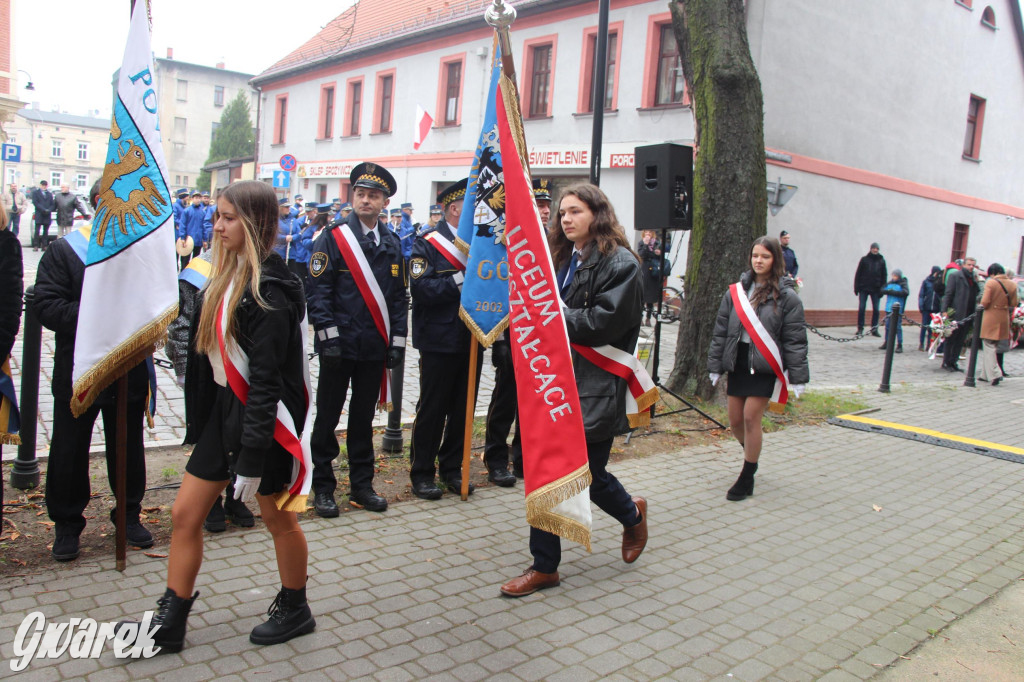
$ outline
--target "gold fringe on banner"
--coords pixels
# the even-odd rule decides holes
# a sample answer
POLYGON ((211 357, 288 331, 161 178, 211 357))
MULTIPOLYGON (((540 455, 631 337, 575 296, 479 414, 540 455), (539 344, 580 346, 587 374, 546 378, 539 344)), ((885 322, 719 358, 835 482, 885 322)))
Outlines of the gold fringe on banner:
POLYGON ((647 426, 651 423, 651 414, 650 410, 651 406, 655 404, 660 397, 657 387, 653 387, 635 400, 638 406, 638 411, 635 413, 628 413, 627 416, 630 428, 637 428, 647 426))
POLYGON ((124 341, 108 353, 99 364, 93 367, 74 384, 70 408, 74 416, 81 416, 92 404, 101 392, 129 370, 153 352, 154 344, 166 336, 166 327, 178 316, 178 305, 176 303, 144 327, 132 337, 124 341), (84 391, 84 396, 79 398, 84 391))
POLYGON ((11 434, 4 432, 0 432, 0 444, 11 445, 20 445, 21 441, 20 436, 16 434, 11 434))
POLYGON ((459 316, 467 326, 475 338, 484 348, 488 348, 503 334, 509 323, 508 315, 505 316, 500 323, 493 328, 490 332, 485 334, 476 322, 464 308, 460 307, 459 316))
POLYGON ((550 511, 557 505, 579 494, 591 485, 592 479, 589 468, 589 463, 585 463, 575 471, 532 492, 527 497, 527 521, 532 527, 552 533, 582 545, 590 552, 591 548, 590 537, 590 529, 577 521, 550 511))

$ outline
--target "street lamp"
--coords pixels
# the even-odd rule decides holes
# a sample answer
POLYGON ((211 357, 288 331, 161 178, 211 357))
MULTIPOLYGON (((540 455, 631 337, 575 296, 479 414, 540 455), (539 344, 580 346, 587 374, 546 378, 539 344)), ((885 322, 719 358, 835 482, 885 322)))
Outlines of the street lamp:
POLYGON ((26 90, 33 91, 36 89, 32 81, 31 75, 26 71, 19 69, 18 72, 23 73, 28 77, 28 81, 25 87, 26 90))

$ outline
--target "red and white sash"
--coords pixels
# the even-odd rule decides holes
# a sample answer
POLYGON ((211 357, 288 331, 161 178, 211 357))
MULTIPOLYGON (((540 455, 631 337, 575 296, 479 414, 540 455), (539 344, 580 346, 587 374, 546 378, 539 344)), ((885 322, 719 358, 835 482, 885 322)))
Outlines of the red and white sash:
MULTIPOLYGON (((305 416, 301 436, 297 430, 293 418, 282 400, 277 403, 277 412, 273 438, 293 457, 292 476, 288 488, 275 494, 275 504, 281 511, 304 512, 312 480, 312 465, 310 443, 312 427, 312 415, 311 386, 306 349, 308 330, 308 315, 304 317, 299 327, 302 344, 302 366, 305 394, 305 416)), ((246 405, 249 389, 249 360, 246 354, 235 342, 226 347, 224 332, 227 316, 223 302, 230 299, 232 286, 228 286, 218 311, 216 329, 218 344, 229 387, 242 404, 246 405)))
MULTIPOLYGON (((347 224, 342 224, 330 231, 342 256, 348 266, 351 273, 378 330, 387 346, 391 343, 389 314, 383 293, 355 235, 347 224)), ((382 375, 378 410, 388 411, 392 410, 390 371, 386 367, 382 375)))
POLYGON ((591 347, 573 343, 571 347, 596 366, 624 379, 629 389, 626 398, 627 417, 631 428, 648 425, 651 417, 649 408, 659 399, 659 392, 645 368, 635 356, 610 345, 591 347))
POLYGON ((741 283, 730 284, 730 293, 735 311, 748 334, 762 356, 766 360, 776 376, 776 380, 771 398, 769 408, 777 412, 781 412, 788 400, 788 372, 783 370, 781 354, 775 341, 764 327, 750 303, 741 283))
POLYGON ((457 246, 435 230, 427 233, 423 238, 437 249, 445 259, 449 261, 458 271, 465 272, 468 261, 468 256, 460 250, 457 246))

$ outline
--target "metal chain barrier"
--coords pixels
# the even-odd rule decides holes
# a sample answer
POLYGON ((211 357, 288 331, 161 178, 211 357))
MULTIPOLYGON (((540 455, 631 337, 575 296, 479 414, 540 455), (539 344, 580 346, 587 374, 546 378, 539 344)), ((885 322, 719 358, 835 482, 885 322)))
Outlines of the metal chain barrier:
MULTIPOLYGON (((829 335, 821 331, 813 325, 805 323, 806 329, 827 341, 832 341, 841 343, 857 341, 879 330, 884 325, 884 320, 878 325, 874 326, 852 337, 837 337, 829 335)), ((931 323, 924 323, 913 320, 905 314, 901 314, 902 322, 908 326, 915 327, 922 327, 931 328, 931 323)), ((950 321, 951 330, 971 322, 977 313, 973 313, 959 321, 950 321)), ((892 317, 892 312, 886 314, 885 318, 886 320, 892 317)))

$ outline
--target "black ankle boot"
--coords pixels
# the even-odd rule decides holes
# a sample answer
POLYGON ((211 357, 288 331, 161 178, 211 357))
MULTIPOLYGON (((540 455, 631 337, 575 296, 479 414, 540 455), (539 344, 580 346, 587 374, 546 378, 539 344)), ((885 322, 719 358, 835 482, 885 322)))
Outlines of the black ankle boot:
POLYGON ((229 485, 227 494, 224 503, 224 511, 226 518, 239 527, 248 528, 254 527, 255 523, 254 515, 241 500, 234 499, 233 494, 233 488, 229 485))
POLYGON ((264 645, 282 643, 298 636, 312 632, 315 628, 315 621, 306 600, 306 587, 296 590, 283 587, 268 610, 268 621, 254 628, 250 635, 250 641, 255 644, 264 645))
POLYGON ((742 500, 753 495, 754 485, 754 476, 759 465, 755 462, 750 462, 745 460, 741 473, 735 484, 727 493, 727 500, 734 501, 742 500))
MULTIPOLYGON (((193 604, 199 593, 197 590, 191 599, 180 599, 171 588, 167 588, 163 596, 157 602, 158 608, 151 620, 150 627, 156 627, 152 637, 155 644, 160 647, 159 653, 176 653, 182 651, 186 630, 186 622, 193 604)), ((131 623, 138 624, 141 630, 142 624, 131 621, 120 621, 115 630, 120 631, 122 627, 131 623)))

